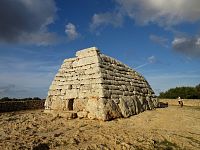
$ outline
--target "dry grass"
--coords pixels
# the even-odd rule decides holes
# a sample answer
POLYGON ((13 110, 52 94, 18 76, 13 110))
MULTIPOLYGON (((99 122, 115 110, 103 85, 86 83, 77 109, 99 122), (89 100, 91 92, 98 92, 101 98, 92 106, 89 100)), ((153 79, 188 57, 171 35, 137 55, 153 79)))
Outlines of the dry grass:
POLYGON ((82 119, 68 120, 58 117, 53 117, 48 114, 44 114, 42 110, 24 111, 23 112, 7 113, 0 114, 0 149, 34 149, 32 150, 47 149, 83 149, 87 150, 94 149, 104 150, 115 149, 133 150, 159 149, 164 149, 168 150, 175 149, 200 149, 200 107, 185 107, 181 108, 177 106, 169 106, 171 107, 151 111, 147 111, 135 116, 125 119, 118 119, 107 122, 103 122, 95 120, 82 119))

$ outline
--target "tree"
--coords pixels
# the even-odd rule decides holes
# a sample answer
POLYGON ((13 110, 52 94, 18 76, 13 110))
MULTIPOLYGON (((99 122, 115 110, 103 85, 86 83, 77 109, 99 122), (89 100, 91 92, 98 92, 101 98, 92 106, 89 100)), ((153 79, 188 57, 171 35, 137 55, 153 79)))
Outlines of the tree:
POLYGON ((162 92, 160 93, 159 98, 167 98, 172 99, 176 98, 180 96, 181 98, 188 99, 200 99, 200 84, 194 87, 180 87, 172 88, 166 91, 167 92, 162 92))
POLYGON ((8 101, 12 100, 8 97, 5 97, 1 98, 1 101, 8 101))
POLYGON ((42 100, 38 97, 34 97, 33 100, 42 100))

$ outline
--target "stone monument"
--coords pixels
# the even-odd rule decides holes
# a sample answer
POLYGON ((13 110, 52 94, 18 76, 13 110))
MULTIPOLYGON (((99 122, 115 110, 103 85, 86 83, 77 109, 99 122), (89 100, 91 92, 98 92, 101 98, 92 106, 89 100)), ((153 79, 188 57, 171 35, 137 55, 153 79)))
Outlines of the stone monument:
POLYGON ((86 117, 92 119, 98 119, 104 121, 122 117, 128 117, 137 114, 146 110, 150 110, 157 107, 158 101, 152 89, 144 77, 134 70, 113 58, 110 57, 103 54, 95 47, 84 49, 76 52, 76 57, 74 58, 65 59, 61 67, 55 77, 49 89, 47 97, 45 103, 45 112, 70 118, 82 118, 86 117))

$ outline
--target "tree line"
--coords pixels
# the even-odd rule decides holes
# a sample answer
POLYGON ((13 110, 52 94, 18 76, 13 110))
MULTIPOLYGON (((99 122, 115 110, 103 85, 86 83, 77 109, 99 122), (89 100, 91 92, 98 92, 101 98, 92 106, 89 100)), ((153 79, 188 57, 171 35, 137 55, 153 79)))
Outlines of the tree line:
POLYGON ((9 101, 21 101, 34 100, 43 100, 41 98, 37 97, 30 98, 32 97, 26 98, 14 98, 4 97, 0 99, 0 102, 2 102, 6 101, 4 102, 9 101))
POLYGON ((181 97, 183 99, 200 99, 200 84, 196 85, 198 86, 192 87, 180 87, 172 88, 166 91, 167 92, 162 92, 159 94, 159 98, 165 98, 174 99, 178 97, 181 97))

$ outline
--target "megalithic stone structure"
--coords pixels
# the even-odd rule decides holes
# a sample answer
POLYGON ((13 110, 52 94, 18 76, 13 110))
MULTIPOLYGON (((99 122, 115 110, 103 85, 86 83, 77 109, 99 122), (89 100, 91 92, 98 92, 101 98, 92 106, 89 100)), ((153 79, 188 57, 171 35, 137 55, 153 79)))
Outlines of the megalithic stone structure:
POLYGON ((139 113, 144 111, 153 109, 157 106, 158 102, 153 90, 143 76, 138 73, 129 67, 118 61, 110 57, 100 53, 100 52, 95 46, 90 48, 84 49, 76 52, 76 57, 74 58, 65 59, 61 67, 55 77, 49 89, 48 95, 45 102, 45 112, 53 113, 55 115, 59 115, 71 118, 79 117, 80 118, 87 117, 91 119, 95 119, 104 120, 104 121, 122 117, 128 117, 139 113))

